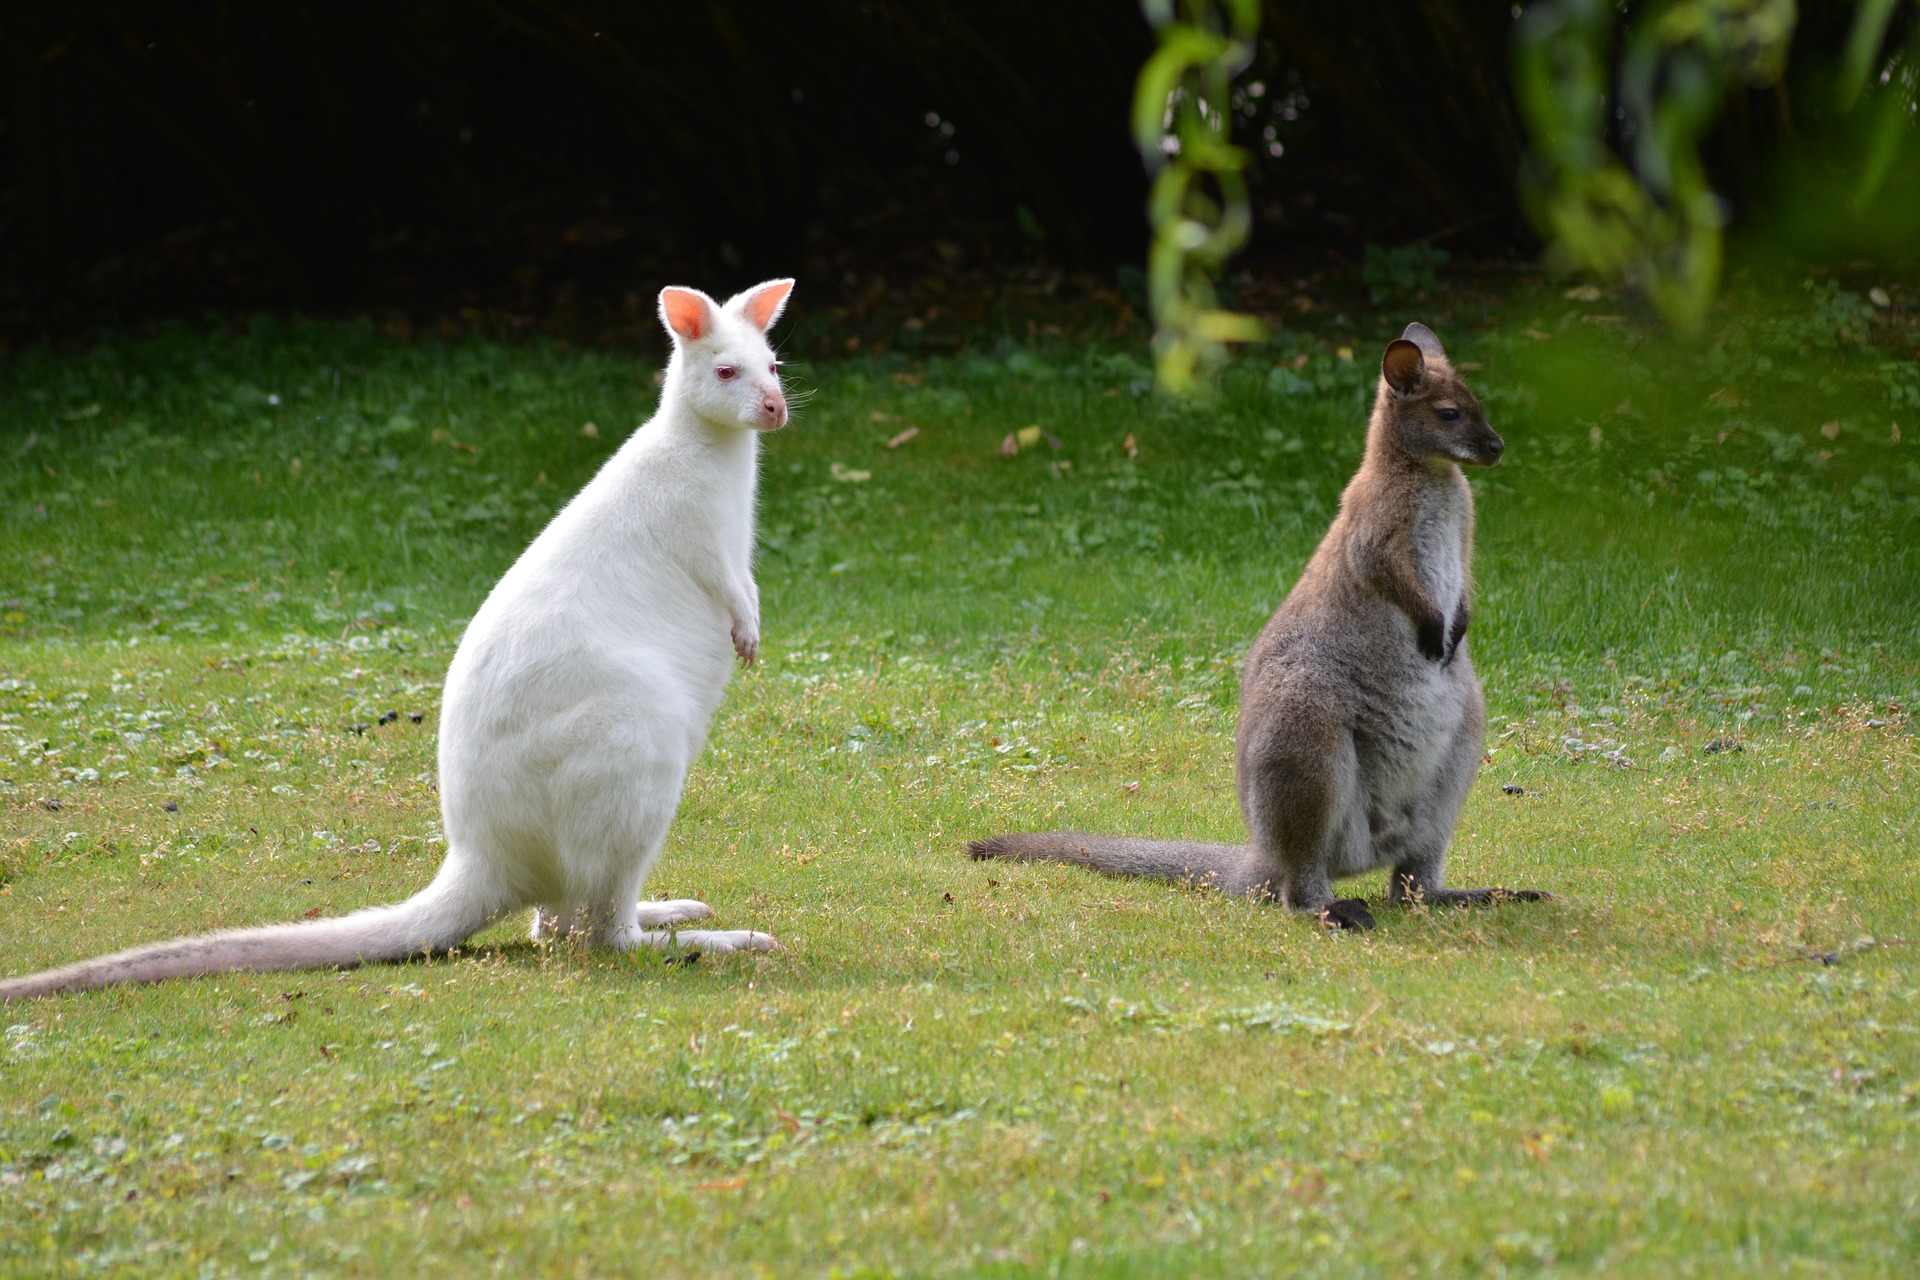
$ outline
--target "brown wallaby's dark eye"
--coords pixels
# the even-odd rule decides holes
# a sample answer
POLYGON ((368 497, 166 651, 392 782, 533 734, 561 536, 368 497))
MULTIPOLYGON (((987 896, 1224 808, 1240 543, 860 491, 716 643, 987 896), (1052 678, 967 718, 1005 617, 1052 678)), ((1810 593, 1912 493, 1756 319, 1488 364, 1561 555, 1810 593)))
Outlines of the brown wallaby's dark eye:
POLYGON ((720 365, 715 368, 716 377, 722 381, 730 381, 737 376, 737 370, 734 366, 720 365))
POLYGON ((1443 421, 1451 423, 1457 420, 1460 415, 1457 409, 1450 408, 1443 408, 1438 411, 1440 417, 1443 421))

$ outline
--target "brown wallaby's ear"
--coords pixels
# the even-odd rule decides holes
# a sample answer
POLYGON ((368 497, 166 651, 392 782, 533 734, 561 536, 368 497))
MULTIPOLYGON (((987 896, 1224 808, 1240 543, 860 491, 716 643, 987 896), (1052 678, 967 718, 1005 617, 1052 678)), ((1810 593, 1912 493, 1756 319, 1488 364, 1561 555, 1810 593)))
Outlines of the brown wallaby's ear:
POLYGON ((1382 363, 1382 372, 1390 388, 1399 396, 1409 395, 1420 386, 1425 376, 1425 363, 1422 351, 1414 342, 1403 338, 1395 340, 1388 345, 1382 363))
POLYGON ((659 297, 659 311, 663 324, 678 341, 695 341, 712 332, 715 321, 715 307, 712 299, 699 290, 676 286, 663 288, 659 297))
POLYGON ((778 319, 794 287, 794 279, 782 278, 768 281, 747 290, 729 301, 727 307, 735 309, 751 323, 764 332, 778 319))
POLYGON ((1425 357, 1430 360, 1447 361, 1447 356, 1437 335, 1421 322, 1411 322, 1400 337, 1418 346, 1425 357))

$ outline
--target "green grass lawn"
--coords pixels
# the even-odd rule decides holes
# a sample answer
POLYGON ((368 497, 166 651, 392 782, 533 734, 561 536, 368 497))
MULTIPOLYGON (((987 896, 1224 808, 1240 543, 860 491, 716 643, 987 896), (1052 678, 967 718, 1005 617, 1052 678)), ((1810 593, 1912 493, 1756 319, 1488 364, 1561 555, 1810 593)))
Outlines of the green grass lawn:
MULTIPOLYGON (((1920 1248, 1920 886, 1914 864, 1920 679, 1920 370, 1857 296, 1823 287, 1726 310, 1696 346, 1544 288, 1430 319, 1483 392, 1509 460, 1481 476, 1475 655, 1490 697, 1489 755, 1454 842, 1453 881, 1548 887, 1556 902, 1477 911, 1381 910, 1377 933, 1337 937, 1275 908, 1060 868, 969 864, 966 838, 1037 825, 1240 840, 1230 767, 1237 660, 1316 542, 1355 463, 1379 349, 1406 316, 1290 334, 1230 369, 1210 402, 1162 401, 1136 353, 1064 343, 793 369, 813 399, 764 455, 761 666, 735 681, 649 894, 707 899, 727 926, 771 929, 786 952, 689 963, 536 947, 515 920, 450 960, 335 973, 227 977, 8 1006, 0 1058, 0 1274, 894 1275, 1911 1274, 1920 1248)), ((542 522, 652 407, 653 369, 617 356, 392 343, 361 327, 269 323, 13 359, 0 388, 0 962, 10 974, 180 932, 349 910, 423 886, 441 853, 432 764, 439 683, 466 615, 542 522)))

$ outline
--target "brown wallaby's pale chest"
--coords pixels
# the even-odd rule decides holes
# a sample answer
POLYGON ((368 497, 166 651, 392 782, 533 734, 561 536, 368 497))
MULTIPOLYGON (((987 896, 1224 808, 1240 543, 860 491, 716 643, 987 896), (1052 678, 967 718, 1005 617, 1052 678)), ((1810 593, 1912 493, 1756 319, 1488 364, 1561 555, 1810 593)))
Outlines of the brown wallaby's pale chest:
POLYGON ((1419 582, 1434 602, 1449 633, 1467 605, 1469 578, 1465 540, 1472 516, 1470 490, 1463 482, 1437 484, 1421 496, 1415 514, 1410 538, 1419 582))

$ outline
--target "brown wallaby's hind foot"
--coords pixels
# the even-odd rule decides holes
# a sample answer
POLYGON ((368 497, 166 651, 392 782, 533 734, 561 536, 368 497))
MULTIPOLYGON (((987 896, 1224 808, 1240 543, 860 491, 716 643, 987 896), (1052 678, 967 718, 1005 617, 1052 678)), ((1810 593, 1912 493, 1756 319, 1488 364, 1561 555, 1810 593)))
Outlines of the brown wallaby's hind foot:
POLYGON ((1327 929, 1363 931, 1375 929, 1376 923, 1365 901, 1357 898, 1335 900, 1316 912, 1316 916, 1327 929))
POLYGON ((1553 895, 1546 891, 1527 889, 1509 889, 1498 887, 1467 889, 1433 889, 1409 883, 1403 885, 1393 896, 1394 900, 1408 905, 1461 906, 1491 905, 1511 901, 1533 902, 1553 900, 1553 895))

